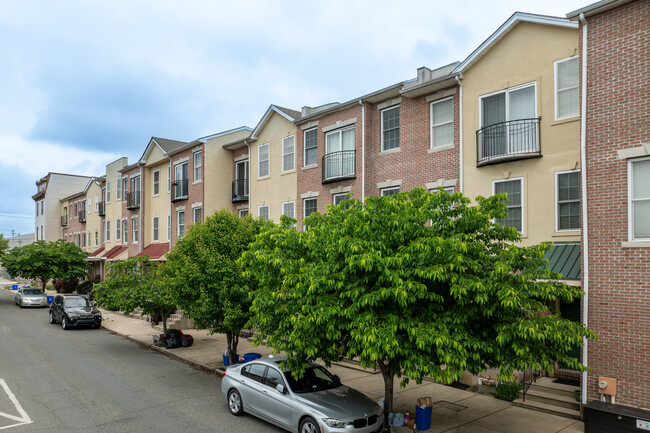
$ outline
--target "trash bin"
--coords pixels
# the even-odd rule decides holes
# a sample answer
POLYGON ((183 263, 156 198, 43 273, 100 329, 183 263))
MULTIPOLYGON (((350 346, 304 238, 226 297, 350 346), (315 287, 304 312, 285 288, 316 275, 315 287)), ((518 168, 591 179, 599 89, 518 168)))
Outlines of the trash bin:
MULTIPOLYGON (((224 354, 223 357, 224 366, 229 366, 229 356, 224 354)), ((239 354, 237 354, 236 357, 237 360, 239 360, 239 354)))
POLYGON ((50 304, 54 301, 53 300, 54 296, 47 296, 47 303, 50 304))
POLYGON ((10 287, 12 287, 12 290, 16 290, 18 289, 18 285, 16 284, 14 284, 10 287))
POLYGON ((243 362, 246 363, 253 360, 261 358, 263 356, 259 353, 250 352, 252 353, 248 353, 244 354, 243 358, 243 362))
POLYGON ((433 406, 430 406, 423 408, 419 406, 415 406, 416 415, 415 420, 415 426, 417 430, 424 431, 430 429, 431 425, 432 413, 433 406))

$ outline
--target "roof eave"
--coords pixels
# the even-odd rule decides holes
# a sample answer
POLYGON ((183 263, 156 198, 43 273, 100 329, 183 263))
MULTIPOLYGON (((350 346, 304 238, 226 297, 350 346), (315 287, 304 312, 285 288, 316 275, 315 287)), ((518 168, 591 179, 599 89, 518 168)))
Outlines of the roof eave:
POLYGON ((577 20, 582 13, 586 17, 592 16, 609 10, 630 2, 631 0, 603 0, 571 12, 566 15, 568 19, 573 20, 577 20))

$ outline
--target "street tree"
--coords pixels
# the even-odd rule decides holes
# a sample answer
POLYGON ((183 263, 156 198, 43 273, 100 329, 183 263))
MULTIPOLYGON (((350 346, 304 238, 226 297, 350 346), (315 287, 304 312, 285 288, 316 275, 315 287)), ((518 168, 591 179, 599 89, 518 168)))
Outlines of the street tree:
POLYGON ((107 274, 103 282, 95 285, 93 289, 93 300, 98 306, 116 308, 128 315, 138 308, 142 309, 142 315, 151 315, 158 314, 162 317, 163 333, 167 332, 167 316, 177 307, 171 295, 171 290, 167 280, 163 276, 159 264, 149 260, 148 256, 135 256, 123 261, 118 261, 109 265, 107 274))
POLYGON ((8 249, 9 248, 9 244, 8 240, 4 238, 3 234, 0 234, 0 262, 2 258, 2 257, 8 249))
POLYGON ((243 252, 267 223, 247 217, 239 218, 227 210, 222 210, 207 218, 204 222, 191 226, 186 236, 179 240, 175 248, 167 254, 166 273, 173 282, 174 296, 178 305, 199 329, 208 329, 214 333, 225 333, 227 340, 230 362, 235 363, 240 330, 245 326, 250 316, 249 309, 251 302, 250 292, 256 288, 256 278, 244 277, 238 260, 243 252))
POLYGON ((44 289, 51 278, 64 279, 72 279, 82 277, 86 275, 89 265, 86 260, 87 254, 73 243, 58 240, 54 242, 39 241, 20 247, 14 248, 3 256, 3 264, 11 276, 40 280, 44 289))
POLYGON ((264 343, 289 355, 284 365, 302 374, 307 363, 320 358, 328 365, 343 358, 357 359, 362 367, 379 369, 385 381, 385 417, 392 410, 394 377, 400 378, 403 387, 410 379, 420 383, 425 376, 446 383, 458 380, 465 369, 476 375, 485 368, 499 368, 503 377, 512 377, 513 369, 552 369, 556 361, 580 371, 586 368, 567 353, 573 345, 580 345, 583 337, 594 338, 594 334, 580 324, 561 318, 552 306, 557 298, 569 302, 581 297, 580 289, 558 282, 558 275, 548 270, 543 257, 550 245, 517 246, 520 237, 515 229, 495 223, 507 215, 503 194, 487 198, 477 197, 474 206, 462 194, 432 193, 416 189, 389 197, 370 197, 363 202, 348 200, 323 215, 314 213, 303 221, 309 229, 300 233, 288 224, 261 233, 241 261, 248 274, 259 279, 259 289, 253 293, 250 326, 258 327, 254 343, 264 343))

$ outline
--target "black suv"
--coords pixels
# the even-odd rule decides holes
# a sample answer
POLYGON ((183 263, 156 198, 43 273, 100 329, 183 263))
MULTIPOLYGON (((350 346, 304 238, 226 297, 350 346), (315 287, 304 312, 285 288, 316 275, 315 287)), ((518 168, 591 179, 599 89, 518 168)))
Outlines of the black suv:
POLYGON ((86 296, 78 295, 57 295, 54 300, 50 308, 49 317, 50 324, 60 322, 63 329, 68 329, 73 326, 86 325, 92 326, 100 329, 102 317, 101 313, 91 302, 86 296))

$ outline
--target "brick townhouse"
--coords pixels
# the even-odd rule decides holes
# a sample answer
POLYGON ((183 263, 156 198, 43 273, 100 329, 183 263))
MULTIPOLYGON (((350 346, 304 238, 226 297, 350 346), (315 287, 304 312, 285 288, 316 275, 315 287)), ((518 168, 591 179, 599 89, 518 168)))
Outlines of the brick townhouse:
POLYGON ((570 13, 568 17, 579 23, 580 46, 582 130, 582 155, 586 169, 582 176, 586 184, 582 203, 586 225, 583 235, 583 268, 582 283, 584 291, 583 320, 599 337, 597 341, 590 341, 583 352, 583 361, 593 370, 583 375, 583 402, 594 400, 604 394, 607 401, 650 409, 650 391, 648 375, 650 364, 650 120, 650 0, 626 1, 605 0, 570 13), (601 378, 607 378, 607 388, 599 388, 601 378))

